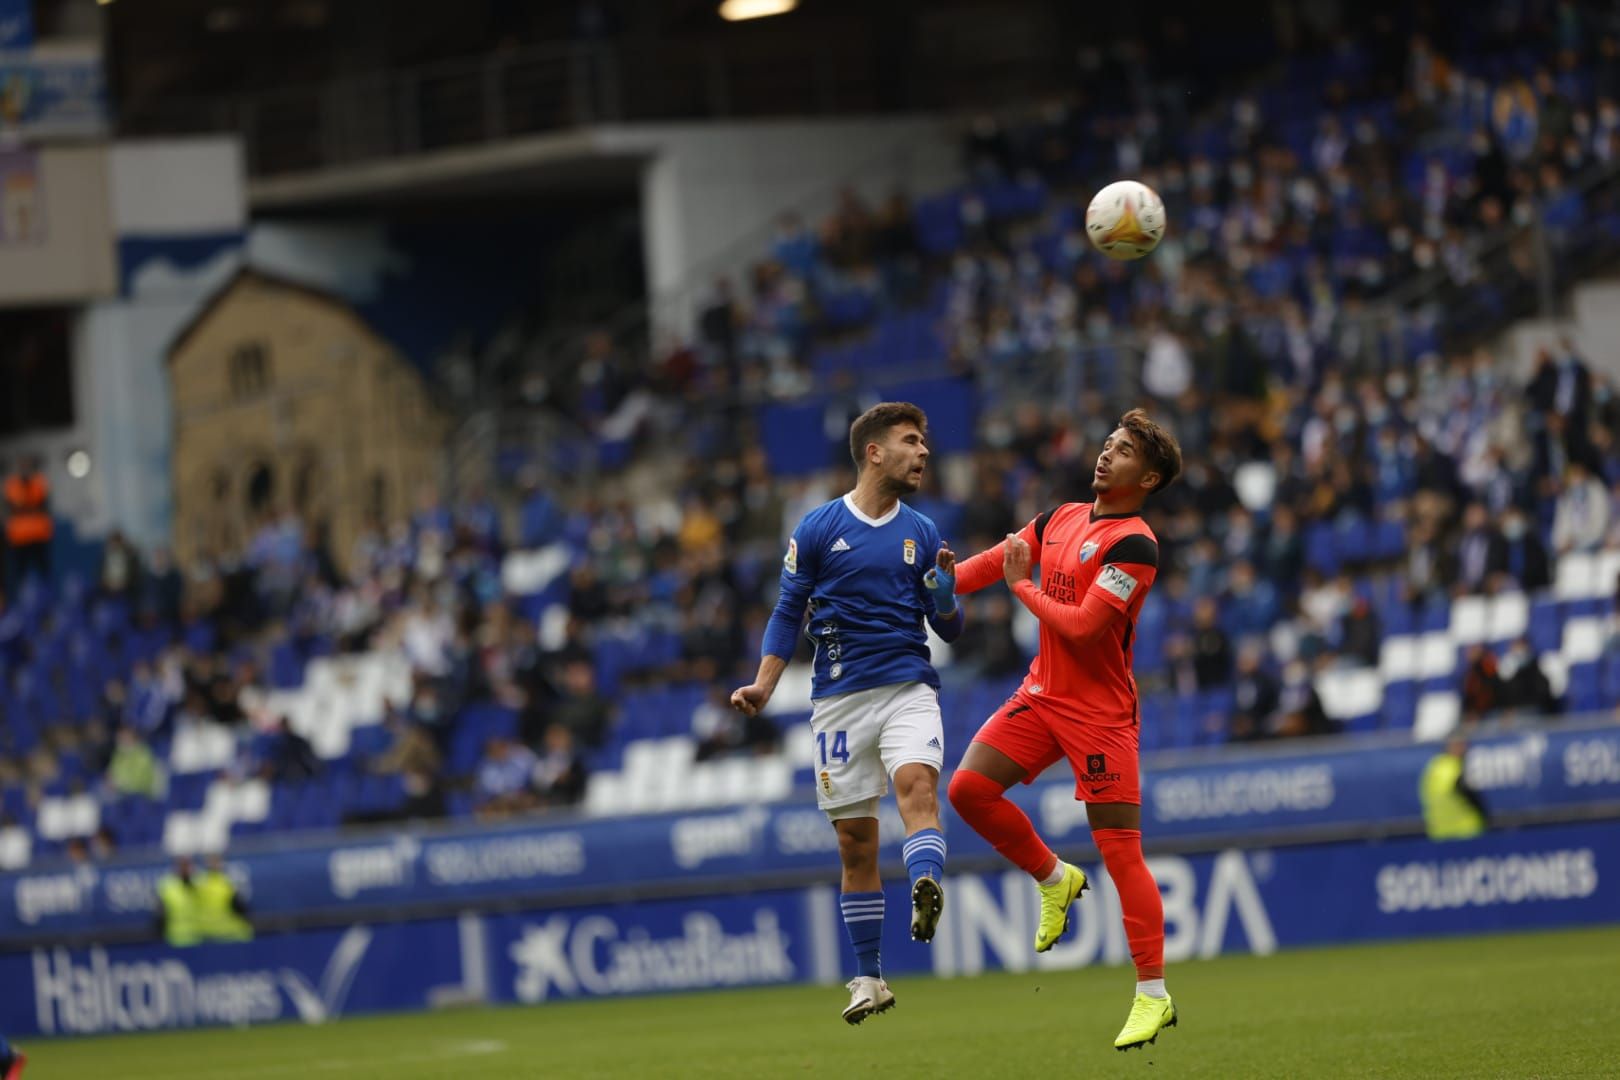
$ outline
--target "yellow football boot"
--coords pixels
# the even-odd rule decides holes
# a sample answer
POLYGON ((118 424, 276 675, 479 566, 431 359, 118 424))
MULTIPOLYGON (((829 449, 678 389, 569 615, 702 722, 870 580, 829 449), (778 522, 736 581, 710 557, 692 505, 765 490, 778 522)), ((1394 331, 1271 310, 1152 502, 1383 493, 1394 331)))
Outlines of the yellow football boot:
POLYGON ((1158 998, 1139 992, 1135 997, 1129 1017, 1114 1043, 1115 1048, 1121 1051, 1154 1043, 1161 1031, 1177 1025, 1177 1014, 1172 1000, 1168 997, 1158 998))
POLYGON ((1055 885, 1037 885, 1040 896, 1040 914, 1035 943, 1035 952, 1045 952, 1051 949, 1068 929, 1070 907, 1089 887, 1086 875, 1077 867, 1063 863, 1064 872, 1062 877, 1055 885))

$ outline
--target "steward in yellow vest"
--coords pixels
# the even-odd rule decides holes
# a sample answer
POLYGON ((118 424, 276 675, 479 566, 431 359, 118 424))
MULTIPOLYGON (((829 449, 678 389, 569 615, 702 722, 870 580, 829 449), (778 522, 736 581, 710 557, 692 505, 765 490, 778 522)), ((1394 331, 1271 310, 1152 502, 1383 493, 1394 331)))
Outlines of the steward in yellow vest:
POLYGON ((173 947, 187 947, 207 942, 253 940, 253 929, 245 917, 246 911, 233 882, 223 871, 217 858, 201 874, 195 873, 190 859, 182 856, 176 863, 174 872, 161 879, 158 885, 161 927, 165 940, 173 947))
POLYGON ((1427 834, 1431 840, 1467 839, 1484 832, 1488 824, 1486 807, 1478 792, 1468 785, 1464 776, 1464 757, 1468 743, 1461 736, 1453 736, 1448 742, 1445 750, 1429 761, 1420 778, 1420 795, 1427 834))

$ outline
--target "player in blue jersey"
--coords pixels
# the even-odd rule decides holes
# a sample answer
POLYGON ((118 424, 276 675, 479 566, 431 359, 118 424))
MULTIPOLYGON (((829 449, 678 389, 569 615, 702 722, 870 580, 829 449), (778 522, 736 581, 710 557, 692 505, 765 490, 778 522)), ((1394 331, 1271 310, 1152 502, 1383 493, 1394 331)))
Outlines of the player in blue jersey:
POLYGON ((936 672, 931 663, 924 620, 947 642, 959 636, 963 620, 954 595, 954 557, 932 521, 899 501, 920 488, 928 454, 924 411, 908 403, 882 403, 862 414, 851 426, 851 453, 858 471, 855 490, 806 514, 791 536, 783 566, 779 598, 765 633, 756 680, 732 693, 732 706, 752 716, 767 704, 794 651, 807 603, 811 612, 808 635, 816 646, 812 690, 812 727, 818 803, 837 830, 842 868, 841 909, 858 967, 843 1018, 853 1025, 894 1005, 894 996, 882 977, 879 951, 885 904, 878 867, 878 805, 892 778, 907 839, 903 850, 911 883, 913 938, 931 941, 943 907, 944 838, 940 830, 937 789, 944 748, 936 672))

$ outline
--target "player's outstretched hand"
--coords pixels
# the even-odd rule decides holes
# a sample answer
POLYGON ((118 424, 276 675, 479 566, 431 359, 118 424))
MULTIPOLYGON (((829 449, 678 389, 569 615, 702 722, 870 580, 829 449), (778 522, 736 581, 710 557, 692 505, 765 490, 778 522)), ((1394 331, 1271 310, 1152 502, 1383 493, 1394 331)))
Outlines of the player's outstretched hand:
POLYGON ((1004 577, 1010 587, 1020 581, 1029 579, 1032 565, 1032 553, 1028 543, 1015 534, 1008 533, 1004 545, 1004 577))
POLYGON ((730 698, 730 705, 747 716, 755 716, 765 705, 772 694, 769 690, 757 684, 751 684, 734 690, 730 698))
POLYGON ((955 554, 942 539, 936 558, 936 565, 924 574, 924 584, 931 594, 936 612, 942 616, 949 617, 955 614, 957 603, 955 595, 955 554))

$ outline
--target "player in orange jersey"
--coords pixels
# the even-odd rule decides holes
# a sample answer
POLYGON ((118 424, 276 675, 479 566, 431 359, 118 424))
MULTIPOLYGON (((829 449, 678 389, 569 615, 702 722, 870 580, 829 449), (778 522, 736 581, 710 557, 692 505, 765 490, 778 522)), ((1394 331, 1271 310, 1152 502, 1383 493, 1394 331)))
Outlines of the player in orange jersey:
POLYGON ((1093 477, 1094 503, 1067 503, 1040 515, 1006 540, 957 566, 956 591, 966 595, 1003 579, 1040 623, 1039 650, 1020 689, 980 728, 949 784, 949 799, 962 818, 1010 861, 1032 875, 1041 893, 1041 917, 1034 948, 1049 951, 1067 928, 1069 907, 1088 886, 1084 872, 1060 860, 1041 840, 1027 816, 1004 795, 1012 783, 1030 783, 1053 763, 1066 757, 1076 777, 1077 799, 1085 801, 1092 836, 1121 898, 1125 927, 1138 975, 1137 994, 1128 1021, 1114 1044, 1119 1049, 1145 1045, 1176 1021, 1175 1008, 1163 985, 1163 901, 1142 854, 1138 751, 1139 705, 1131 667, 1135 622, 1158 571, 1158 544, 1139 512, 1149 495, 1172 483, 1181 470, 1181 451, 1174 437, 1139 409, 1128 412, 1102 446, 1093 477), (1031 566, 1040 567, 1041 582, 1031 580, 1031 566))

